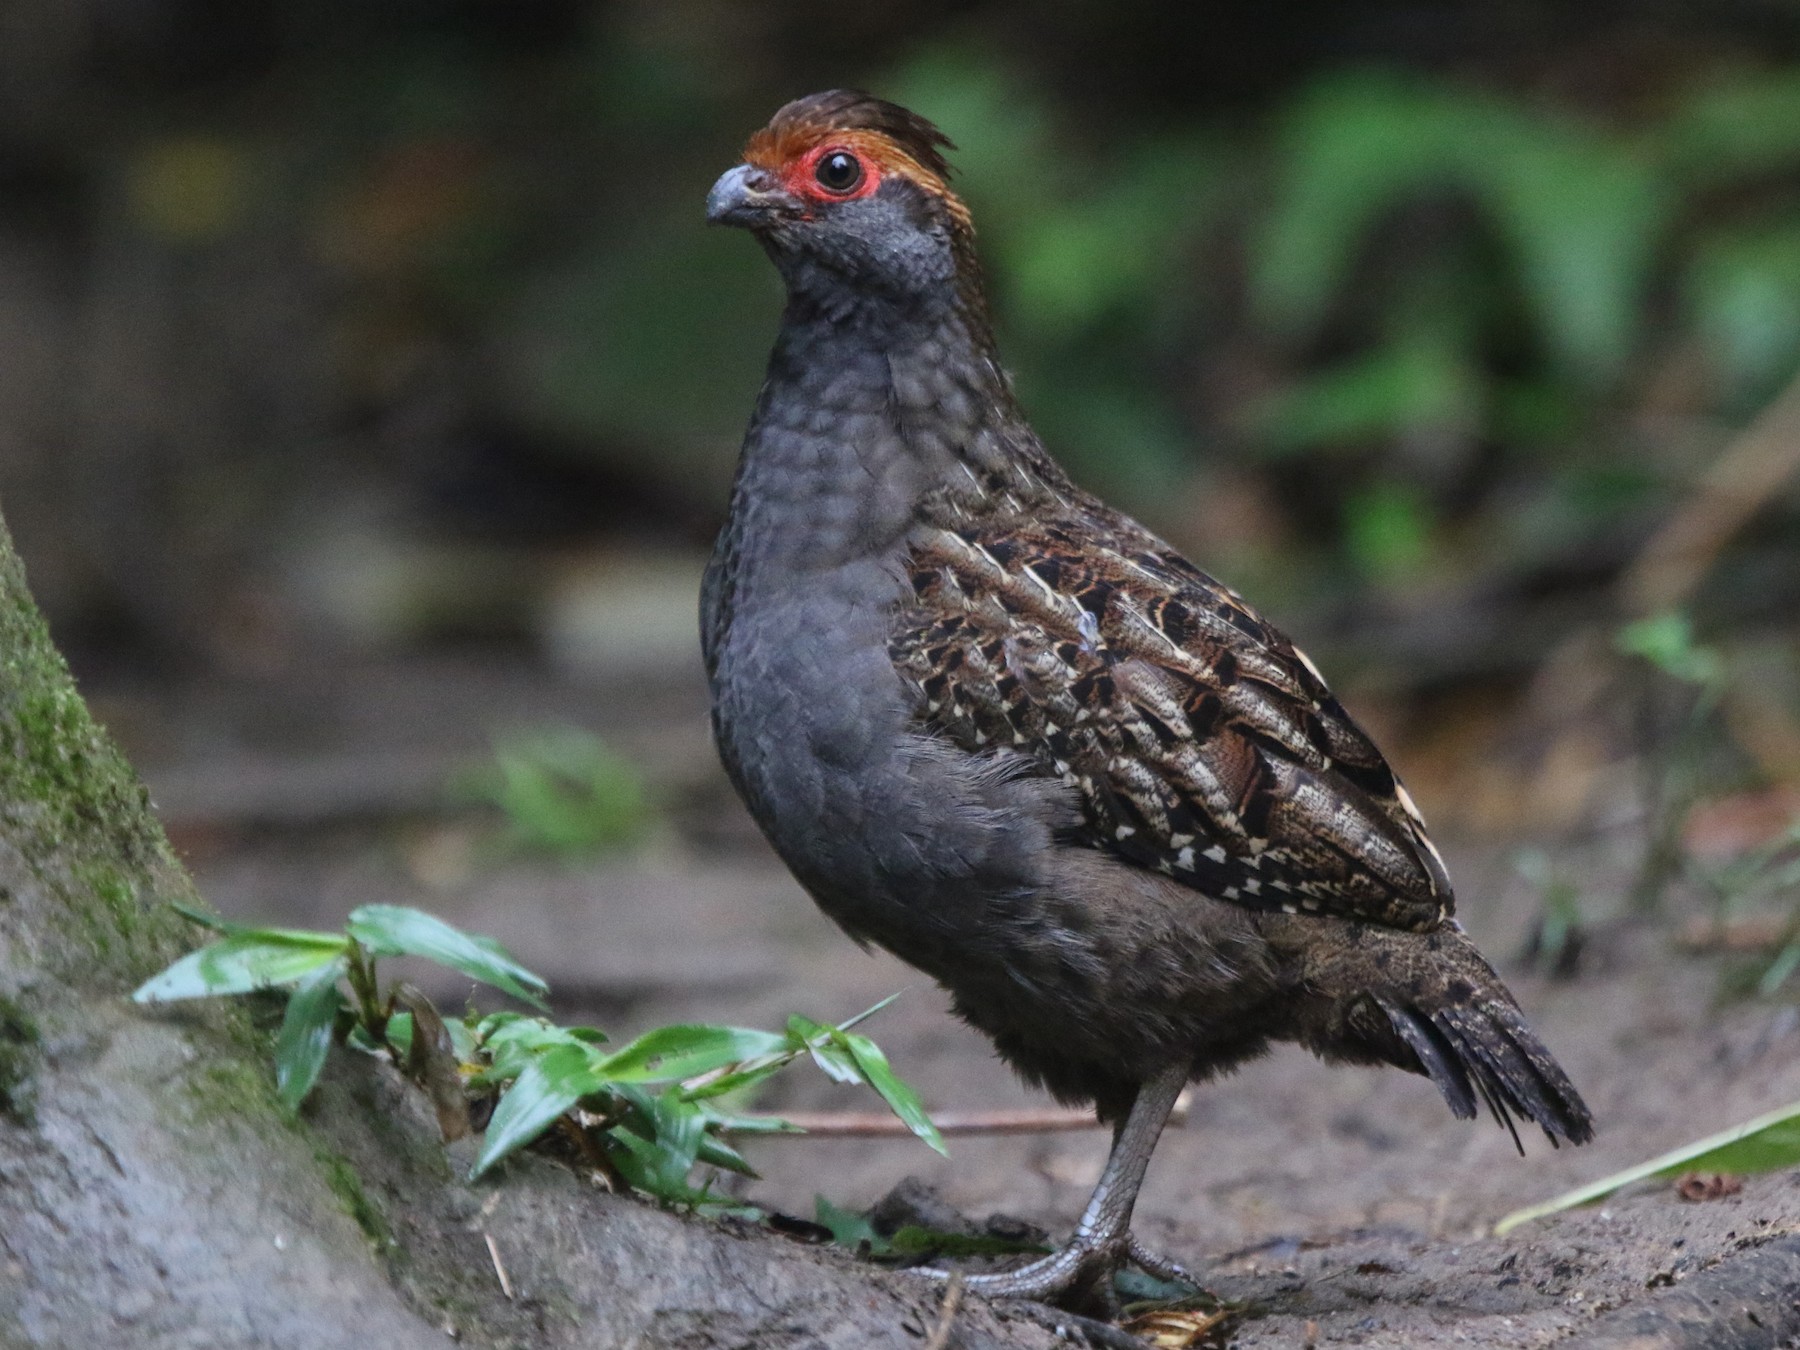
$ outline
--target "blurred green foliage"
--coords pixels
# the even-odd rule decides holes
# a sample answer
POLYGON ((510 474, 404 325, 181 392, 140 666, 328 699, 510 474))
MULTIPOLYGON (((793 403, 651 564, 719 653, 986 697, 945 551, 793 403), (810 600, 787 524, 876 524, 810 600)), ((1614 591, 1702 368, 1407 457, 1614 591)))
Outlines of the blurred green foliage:
POLYGON ((639 770, 589 731, 563 726, 520 731, 497 737, 492 761, 464 772, 453 786, 458 796, 497 808, 504 822, 500 845, 508 851, 574 861, 629 844, 644 835, 653 813, 639 770))
MULTIPOLYGON (((1474 552, 1469 566, 1533 567, 1589 545, 1595 533, 1670 501, 1699 464, 1646 459, 1631 422, 1648 405, 1699 427, 1729 425, 1766 399, 1800 364, 1799 69, 1737 70, 1669 90, 1655 111, 1611 118, 1441 78, 1370 69, 1332 70, 1297 86, 1264 116, 1078 126, 1027 69, 962 38, 926 46, 865 83, 930 114, 958 141, 958 183, 976 211, 1007 359, 1038 427, 1080 478, 1177 533, 1206 524, 1184 519, 1183 492, 1225 466, 1330 490, 1296 507, 1297 551, 1321 578, 1347 565, 1367 585, 1396 585, 1453 551, 1474 552)), ((702 159, 618 239, 610 226, 520 294, 510 314, 521 340, 505 344, 521 390, 562 429, 587 443, 630 446, 656 468, 718 491, 778 308, 776 285, 753 248, 696 227, 697 201, 730 152, 702 159)))
MULTIPOLYGON (((782 301, 776 277, 746 238, 701 225, 705 189, 782 99, 833 83, 857 83, 930 115, 958 142, 956 183, 975 209, 1005 358, 1039 431, 1084 483, 1142 516, 1277 610, 1484 579, 1615 572, 1652 519, 1684 495, 1716 447, 1800 365, 1800 62, 1800 24, 1783 44, 1731 15, 1638 16, 1588 27, 1550 9, 1522 22, 1542 39, 1512 62, 1465 36, 1461 62, 1438 60, 1414 11, 1362 0, 1339 17, 1234 29, 1136 0, 1107 15, 1064 5, 1027 19, 1005 6, 887 7, 822 24, 806 5, 556 3, 388 12, 316 0, 273 27, 244 21, 249 59, 232 59, 230 25, 168 41, 176 51, 213 44, 217 85, 130 98, 104 144, 66 117, 70 181, 86 184, 102 240, 136 231, 185 265, 215 250, 227 297, 258 267, 328 292, 292 374, 332 368, 350 392, 331 412, 430 441, 446 429, 637 486, 697 541, 718 514, 782 301), (1353 39, 1364 23, 1390 34, 1374 46, 1353 39), (1633 54, 1658 34, 1661 58, 1633 54)), ((436 442, 382 452, 421 464, 443 450, 436 442)))
POLYGON ((1616 635, 1616 645, 1621 652, 1643 658, 1664 674, 1706 690, 1716 689, 1725 675, 1720 651, 1697 641, 1691 620, 1686 614, 1671 612, 1628 623, 1616 635))

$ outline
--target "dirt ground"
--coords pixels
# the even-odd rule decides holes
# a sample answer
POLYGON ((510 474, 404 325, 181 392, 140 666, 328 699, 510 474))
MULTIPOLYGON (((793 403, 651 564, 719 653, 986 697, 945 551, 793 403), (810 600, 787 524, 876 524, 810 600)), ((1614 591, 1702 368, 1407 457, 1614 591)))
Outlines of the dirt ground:
MULTIPOLYGON (((259 684, 166 690, 102 683, 87 690, 139 765, 204 894, 230 917, 332 927, 357 903, 411 903, 498 938, 551 982, 559 1013, 624 1035, 666 1021, 708 1020, 778 1028, 789 1012, 839 1019, 897 990, 904 996, 869 1028, 933 1109, 960 1111, 1049 1105, 1016 1084, 928 981, 884 955, 861 953, 818 913, 762 845, 712 762, 697 672, 600 690, 502 658, 401 662, 259 684), (668 810, 656 837, 627 855, 579 868, 491 860, 474 845, 467 820, 444 809, 443 784, 456 767, 482 755, 491 729, 557 720, 592 726, 644 765, 668 810)), ((1539 1346, 1571 1337, 1604 1313, 1675 1287, 1726 1258, 1800 1227, 1800 1175, 1749 1178, 1736 1196, 1688 1204, 1663 1182, 1498 1239, 1485 1235, 1499 1215, 1800 1097, 1800 1017, 1769 1004, 1718 1005, 1719 972, 1712 962, 1675 953, 1663 929, 1623 930, 1604 939, 1578 979, 1547 983, 1511 963, 1533 909, 1501 846, 1444 839, 1466 925, 1506 972, 1527 1013, 1595 1108, 1600 1134, 1589 1148, 1556 1150, 1530 1137, 1524 1159, 1492 1123, 1454 1121, 1428 1083, 1391 1071, 1331 1069, 1289 1049, 1194 1093, 1185 1125, 1164 1137, 1139 1204, 1138 1232, 1244 1308, 1234 1346, 1539 1346)), ((866 1207, 906 1176, 920 1177, 965 1214, 1009 1213, 1060 1234, 1072 1222, 1103 1162, 1106 1137, 1092 1131, 952 1140, 947 1161, 910 1139, 767 1139, 745 1147, 763 1177, 745 1188, 760 1204, 810 1217, 818 1193, 845 1207, 866 1207)), ((779 1081, 762 1105, 774 1111, 869 1109, 873 1101, 801 1068, 779 1081)), ((1594 897, 1618 891, 1625 865, 1595 849, 1558 858, 1594 897)), ((434 991, 457 1007, 465 991, 439 982, 434 991)))

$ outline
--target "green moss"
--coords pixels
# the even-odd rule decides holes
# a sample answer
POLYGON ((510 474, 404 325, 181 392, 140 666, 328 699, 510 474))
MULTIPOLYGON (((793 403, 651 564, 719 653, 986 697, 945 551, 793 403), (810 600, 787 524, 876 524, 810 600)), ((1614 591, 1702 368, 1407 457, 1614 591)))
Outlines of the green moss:
POLYGON ((314 1157, 326 1182, 346 1212, 359 1226, 375 1251, 383 1255, 391 1254, 396 1244, 384 1214, 379 1206, 367 1193, 356 1170, 343 1156, 323 1147, 314 1150, 314 1157))
POLYGON ((152 900, 160 892, 189 896, 191 889, 150 809, 146 792, 110 738, 94 723, 25 586, 24 574, 4 528, 0 523, 0 804, 7 810, 7 835, 42 883, 42 898, 64 911, 50 927, 72 940, 44 954, 47 967, 66 982, 87 986, 116 984, 146 975, 177 953, 185 938, 182 923, 169 907, 152 900))
POLYGON ((254 1033, 238 1008, 220 1007, 207 1010, 227 1024, 220 1028, 227 1043, 207 1046, 211 1053, 191 1064, 182 1076, 190 1118, 197 1122, 222 1122, 243 1126, 268 1118, 285 1129, 285 1121, 278 1108, 272 1073, 262 1066, 268 1052, 267 1038, 254 1033))
POLYGON ((14 1000, 0 997, 0 1115, 6 1115, 23 1124, 34 1122, 34 1080, 40 1055, 39 1049, 40 1035, 35 1020, 14 1000))

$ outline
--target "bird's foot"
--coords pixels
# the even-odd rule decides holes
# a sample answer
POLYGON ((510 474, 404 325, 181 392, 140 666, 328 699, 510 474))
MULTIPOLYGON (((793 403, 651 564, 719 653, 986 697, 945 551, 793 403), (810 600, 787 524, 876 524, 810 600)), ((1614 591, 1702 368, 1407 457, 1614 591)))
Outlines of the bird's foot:
MULTIPOLYGON (((1110 1318, 1117 1310, 1117 1300, 1113 1290, 1113 1276, 1127 1258, 1126 1244, 1119 1241, 1106 1242, 1084 1241, 1078 1237, 1052 1254, 1012 1270, 963 1276, 964 1288, 989 1298, 1032 1300, 1110 1318)), ((936 1279, 948 1279, 949 1272, 939 1269, 926 1269, 918 1272, 936 1279)))
MULTIPOLYGON (((1013 1270, 963 1276, 964 1287, 989 1298, 1029 1299, 1077 1311, 1109 1317, 1117 1315, 1118 1303, 1113 1277, 1127 1262, 1158 1279, 1198 1287, 1192 1275, 1177 1263, 1147 1248, 1129 1231, 1121 1239, 1105 1240, 1078 1236, 1051 1255, 1013 1270)), ((916 1272, 934 1279, 948 1279, 950 1271, 924 1267, 916 1272)))

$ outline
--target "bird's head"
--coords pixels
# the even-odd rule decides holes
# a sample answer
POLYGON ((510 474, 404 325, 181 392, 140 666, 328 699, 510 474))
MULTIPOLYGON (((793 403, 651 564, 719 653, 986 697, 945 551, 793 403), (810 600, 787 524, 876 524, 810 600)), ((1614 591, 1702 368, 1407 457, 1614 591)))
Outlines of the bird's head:
POLYGON ((750 139, 742 162, 719 177, 706 203, 709 223, 742 226, 758 236, 796 295, 844 287, 903 303, 952 296, 979 303, 970 213, 946 183, 950 170, 942 150, 955 148, 934 125, 911 111, 855 90, 832 90, 790 102, 750 139))

